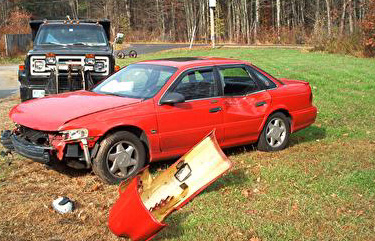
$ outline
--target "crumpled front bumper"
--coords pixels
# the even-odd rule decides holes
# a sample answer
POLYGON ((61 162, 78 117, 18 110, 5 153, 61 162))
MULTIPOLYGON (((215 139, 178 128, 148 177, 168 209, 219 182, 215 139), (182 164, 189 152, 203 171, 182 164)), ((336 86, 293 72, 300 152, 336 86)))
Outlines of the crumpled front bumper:
POLYGON ((1 137, 0 141, 3 146, 8 149, 13 151, 13 150, 19 154, 25 157, 33 160, 37 162, 43 163, 45 164, 49 162, 51 158, 51 152, 53 148, 52 147, 44 146, 40 146, 27 141, 26 140, 21 138, 15 134, 8 130, 1 132, 1 137))
POLYGON ((221 150, 213 132, 170 167, 154 178, 146 167, 138 176, 128 182, 123 182, 119 189, 120 197, 110 210, 108 222, 109 229, 117 236, 128 236, 132 241, 151 240, 160 230, 166 226, 163 222, 168 215, 184 206, 202 191, 225 173, 231 168, 232 164, 221 150))

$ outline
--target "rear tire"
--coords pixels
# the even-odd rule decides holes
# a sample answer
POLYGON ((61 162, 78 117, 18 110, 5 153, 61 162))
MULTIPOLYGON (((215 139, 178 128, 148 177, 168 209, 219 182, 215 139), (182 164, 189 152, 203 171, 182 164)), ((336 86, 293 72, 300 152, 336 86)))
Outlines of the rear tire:
POLYGON ((279 151, 283 149, 288 145, 290 134, 290 123, 289 118, 282 113, 278 112, 271 115, 267 120, 260 135, 257 146, 258 150, 268 152, 272 152, 279 151))
POLYGON ((106 137, 100 144, 100 147, 97 155, 93 162, 93 170, 101 179, 110 184, 115 184, 127 179, 135 176, 143 167, 145 163, 146 155, 145 147, 138 137, 132 133, 127 131, 120 131, 106 137))

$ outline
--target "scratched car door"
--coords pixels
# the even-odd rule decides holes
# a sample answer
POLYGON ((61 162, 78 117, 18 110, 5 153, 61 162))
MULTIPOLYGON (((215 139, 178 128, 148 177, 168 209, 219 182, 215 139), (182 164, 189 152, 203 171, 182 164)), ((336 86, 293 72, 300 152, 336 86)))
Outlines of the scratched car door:
POLYGON ((183 73, 171 86, 164 95, 174 92, 181 94, 185 97, 185 102, 171 105, 169 104, 158 105, 157 110, 158 128, 160 140, 160 144, 162 152, 170 152, 180 154, 191 148, 214 129, 216 129, 216 135, 219 142, 223 139, 223 130, 222 126, 223 118, 223 100, 220 96, 221 92, 219 87, 220 85, 219 77, 213 68, 198 68, 200 69, 189 70, 183 73))
POLYGON ((269 93, 260 86, 257 80, 251 75, 249 67, 244 65, 237 65, 235 66, 220 66, 218 69, 224 90, 224 146, 229 146, 241 144, 251 141, 257 140, 259 134, 262 129, 262 125, 266 114, 271 105, 271 97, 269 93))

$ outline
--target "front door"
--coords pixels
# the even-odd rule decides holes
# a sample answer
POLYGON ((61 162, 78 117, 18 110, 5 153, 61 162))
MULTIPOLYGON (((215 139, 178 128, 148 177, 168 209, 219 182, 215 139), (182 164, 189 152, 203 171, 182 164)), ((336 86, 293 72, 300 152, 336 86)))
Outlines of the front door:
POLYGON ((215 73, 213 68, 203 68, 199 69, 189 70, 182 74, 167 91, 164 96, 169 93, 174 92, 181 94, 185 97, 185 102, 172 105, 165 104, 157 106, 157 111, 158 129, 160 140, 161 152, 168 152, 170 156, 174 154, 178 155, 182 154, 194 146, 214 129, 216 130, 216 136, 219 141, 223 139, 223 131, 222 127, 223 117, 223 100, 220 96, 218 76, 215 73))

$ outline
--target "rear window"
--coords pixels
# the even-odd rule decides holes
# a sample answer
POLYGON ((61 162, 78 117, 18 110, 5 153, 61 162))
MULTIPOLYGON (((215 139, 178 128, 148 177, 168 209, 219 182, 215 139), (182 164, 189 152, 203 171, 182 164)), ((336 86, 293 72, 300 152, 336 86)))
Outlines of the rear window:
POLYGON ((224 88, 224 95, 227 96, 231 96, 246 95, 260 90, 256 82, 248 72, 245 67, 230 67, 226 68, 220 68, 219 71, 221 77, 223 82, 224 88))
POLYGON ((258 71, 254 69, 254 71, 253 71, 256 76, 261 82, 265 87, 266 89, 270 89, 278 87, 276 85, 276 84, 267 77, 258 71))

